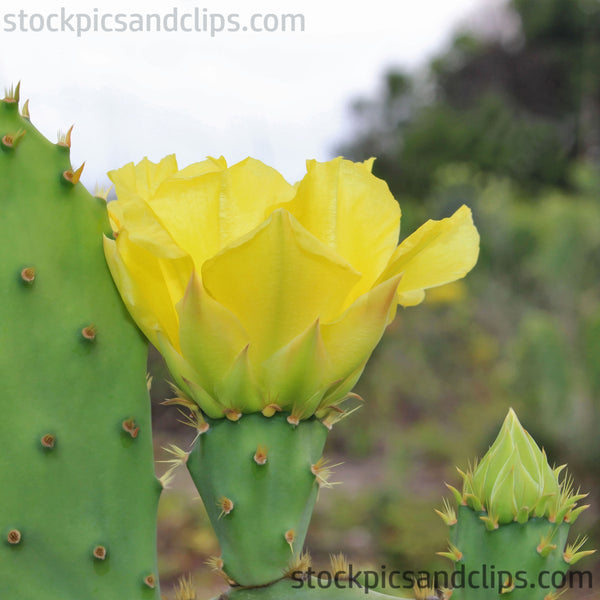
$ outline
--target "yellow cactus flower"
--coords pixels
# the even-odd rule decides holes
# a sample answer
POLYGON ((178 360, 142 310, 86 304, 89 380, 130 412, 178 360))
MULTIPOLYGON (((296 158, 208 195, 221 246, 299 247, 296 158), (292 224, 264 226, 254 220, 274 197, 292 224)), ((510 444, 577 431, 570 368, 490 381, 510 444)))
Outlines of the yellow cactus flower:
POLYGON ((307 175, 296 185, 289 184, 278 172, 251 157, 228 168, 224 158, 206 160, 179 170, 174 155, 155 164, 146 159, 109 173, 119 199, 107 204, 115 240, 105 239, 105 254, 113 276, 126 305, 136 322, 165 358, 178 387, 210 417, 219 418, 235 413, 289 411, 301 420, 340 401, 352 389, 399 304, 406 306, 420 303, 427 289, 462 278, 477 262, 479 237, 468 208, 463 206, 447 219, 427 222, 398 246, 401 210, 384 182, 371 174, 372 160, 360 164, 339 158, 327 162, 307 161, 307 175))

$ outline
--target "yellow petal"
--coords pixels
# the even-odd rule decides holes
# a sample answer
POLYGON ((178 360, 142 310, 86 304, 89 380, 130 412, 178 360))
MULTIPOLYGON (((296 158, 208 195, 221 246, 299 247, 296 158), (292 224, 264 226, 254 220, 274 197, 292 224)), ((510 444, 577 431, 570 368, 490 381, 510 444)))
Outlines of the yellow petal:
POLYGON ((191 164, 177 172, 173 177, 176 178, 188 178, 200 176, 209 173, 222 171, 228 168, 225 158, 222 156, 217 159, 210 157, 201 162, 191 164))
POLYGON ((421 289, 417 290, 413 290, 405 292, 399 292, 397 296, 397 300, 399 304, 406 307, 419 305, 424 300, 425 296, 425 291, 421 289))
MULTIPOLYGON (((127 214, 123 214, 131 202, 135 201, 147 207, 147 203, 154 195, 160 184, 167 179, 187 179, 214 172, 223 171, 228 167, 223 156, 217 159, 210 157, 204 161, 190 165, 177 172, 177 163, 174 155, 169 155, 157 164, 153 163, 146 158, 136 165, 129 163, 120 169, 109 172, 109 176, 114 183, 118 200, 110 202, 108 206, 109 217, 114 231, 120 231, 123 224, 139 226, 136 220, 137 215, 131 211, 127 214)), ((142 209, 138 206, 134 210, 138 212, 142 209)))
POLYGON ((187 255, 180 247, 176 245, 169 233, 162 227, 157 218, 147 203, 140 199, 133 198, 125 202, 114 201, 109 203, 107 208, 111 221, 118 226, 112 225, 118 235, 123 229, 127 229, 128 239, 133 243, 146 249, 158 257, 171 258, 179 258, 187 255))
POLYGON ((471 212, 468 207, 462 206, 451 217, 438 221, 430 220, 402 242, 395 251, 388 266, 380 278, 381 281, 398 274, 402 275, 398 290, 398 300, 401 304, 410 305, 418 304, 424 297, 423 290, 448 283, 464 277, 476 264, 479 251, 479 235, 473 223, 471 212))
MULTIPOLYGON (((307 330, 302 333, 264 362, 261 367, 263 386, 269 392, 269 399, 284 410, 291 410, 295 404, 306 407, 306 402, 313 397, 317 405, 323 396, 315 397, 315 393, 322 389, 326 383, 331 385, 332 362, 325 347, 321 336, 319 322, 315 321, 307 330)), ((314 408, 307 407, 309 415, 314 412, 314 408)))
POLYGON ((182 298, 192 272, 191 260, 186 256, 172 259, 157 257, 146 249, 130 241, 128 233, 125 229, 119 235, 116 241, 104 239, 105 256, 113 277, 124 301, 136 322, 151 342, 156 345, 156 332, 161 330, 175 348, 179 346, 178 319, 174 305, 182 298))
POLYGON ((136 165, 129 163, 120 169, 111 171, 107 174, 115 186, 115 191, 119 202, 128 200, 134 198, 138 198, 147 201, 154 193, 160 183, 178 171, 175 155, 169 155, 161 160, 159 163, 154 163, 145 158, 136 165))
POLYGON ((249 342, 249 338, 237 318, 226 308, 218 303, 207 294, 199 277, 194 273, 191 278, 184 297, 177 307, 180 325, 180 345, 182 353, 198 375, 197 383, 210 392, 214 392, 217 383, 223 379, 239 355, 249 342))
POLYGON ((198 271, 205 260, 213 256, 224 247, 254 229, 264 221, 269 206, 289 201, 293 194, 293 187, 275 170, 254 159, 249 158, 225 170, 214 171, 200 176, 182 179, 171 178, 160 185, 150 202, 153 211, 177 244, 193 258, 198 271))
POLYGON ((385 182, 371 174, 372 160, 357 164, 339 157, 329 162, 321 163, 313 160, 307 162, 307 174, 301 182, 294 199, 284 207, 292 213, 306 229, 334 250, 363 275, 348 300, 347 305, 371 288, 387 264, 397 245, 400 225, 400 208, 385 182))
POLYGON ((123 214, 123 205, 126 203, 121 203, 117 201, 109 201, 107 204, 107 210, 110 224, 113 232, 118 232, 122 229, 124 221, 123 214))
POLYGON ((324 343, 328 353, 331 357, 334 365, 331 380, 344 379, 351 373, 364 364, 381 338, 387 325, 390 312, 395 307, 396 291, 399 284, 400 277, 396 276, 377 286, 354 302, 336 322, 322 325, 321 331, 324 343))
POLYGON ((285 210, 278 209, 257 229, 204 264, 202 271, 202 278, 205 288, 214 299, 225 306, 237 316, 250 337, 251 342, 250 351, 253 362, 257 364, 281 348, 319 319, 325 321, 333 319, 338 313, 349 291, 360 276, 333 252, 311 235, 285 210))
POLYGON ((362 163, 366 169, 370 172, 372 172, 373 166, 375 161, 375 157, 372 157, 368 159, 362 162, 362 163))

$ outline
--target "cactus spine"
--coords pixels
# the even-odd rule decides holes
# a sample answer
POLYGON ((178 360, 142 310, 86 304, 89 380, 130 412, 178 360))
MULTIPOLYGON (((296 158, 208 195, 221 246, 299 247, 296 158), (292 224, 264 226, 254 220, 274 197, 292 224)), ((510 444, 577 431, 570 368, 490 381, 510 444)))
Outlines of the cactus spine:
POLYGON ((19 114, 19 85, 0 102, 0 212, 4 231, 0 243, 0 324, 1 406, 0 435, 3 445, 0 460, 0 535, 0 596, 4 598, 62 600, 86 598, 97 600, 158 600, 156 548, 156 509, 161 486, 154 477, 148 395, 145 378, 146 344, 125 311, 105 263, 102 247, 102 233, 109 231, 104 200, 92 197, 78 181, 83 167, 73 169, 69 157, 71 130, 54 144, 45 139, 30 122, 28 103, 19 114))

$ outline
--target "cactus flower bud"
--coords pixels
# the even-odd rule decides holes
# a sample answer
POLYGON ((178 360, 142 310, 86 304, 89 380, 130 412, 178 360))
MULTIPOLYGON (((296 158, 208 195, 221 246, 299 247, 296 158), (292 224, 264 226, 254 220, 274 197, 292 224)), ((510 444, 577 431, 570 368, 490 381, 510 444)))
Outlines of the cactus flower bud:
POLYGON ((257 412, 273 405, 301 420, 342 400, 351 390, 399 304, 407 306, 420 303, 427 289, 462 278, 477 261, 479 237, 468 208, 463 205, 448 219, 429 221, 397 247, 401 210, 384 182, 371 174, 372 161, 354 163, 340 158, 324 163, 308 160, 306 177, 297 185, 289 185, 278 172, 251 158, 229 167, 223 158, 207 160, 179 170, 173 155, 156 164, 146 160, 110 173, 118 199, 107 204, 116 239, 105 239, 105 252, 112 275, 133 318, 165 358, 179 389, 211 418, 257 412))
POLYGON ((545 453, 536 443, 529 433, 521 425, 514 411, 510 409, 498 436, 488 451, 476 466, 464 474, 463 496, 466 504, 476 511, 485 510, 488 514, 489 523, 496 526, 514 521, 524 522, 530 517, 545 517, 552 521, 561 520, 578 499, 572 492, 568 480, 559 483, 558 476, 561 469, 551 469, 545 453))

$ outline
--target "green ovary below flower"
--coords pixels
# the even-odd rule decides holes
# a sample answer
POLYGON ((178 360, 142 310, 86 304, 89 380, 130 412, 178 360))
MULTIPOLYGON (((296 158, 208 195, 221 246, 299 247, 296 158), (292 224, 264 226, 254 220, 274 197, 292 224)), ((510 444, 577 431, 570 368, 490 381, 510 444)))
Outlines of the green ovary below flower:
POLYGON ((108 205, 116 240, 104 239, 108 264, 128 310, 149 339, 162 353, 178 386, 211 418, 238 418, 242 413, 288 411, 300 419, 324 412, 350 392, 399 304, 408 306, 420 303, 427 289, 462 278, 477 262, 479 237, 468 208, 463 206, 447 219, 427 222, 398 246, 401 210, 384 182, 371 174, 372 160, 358 164, 339 158, 323 163, 308 160, 306 177, 292 186, 276 171, 251 157, 228 168, 223 158, 207 160, 179 170, 173 155, 156 164, 145 159, 110 173, 118 199, 108 205))

